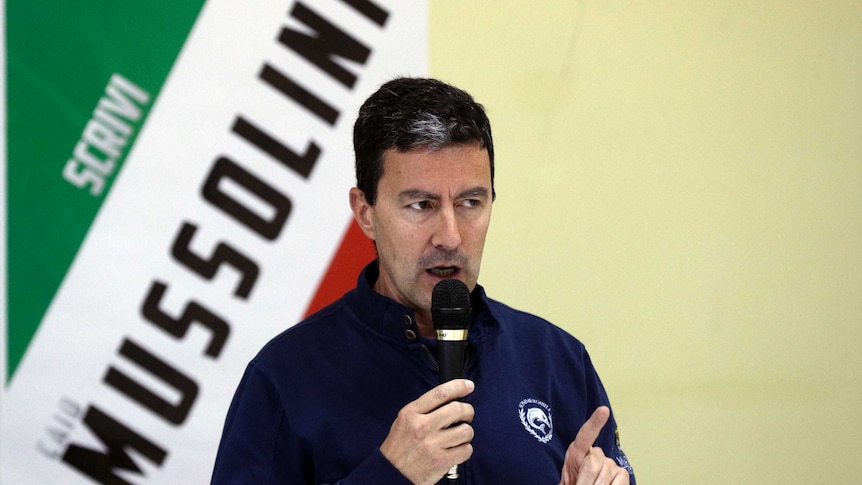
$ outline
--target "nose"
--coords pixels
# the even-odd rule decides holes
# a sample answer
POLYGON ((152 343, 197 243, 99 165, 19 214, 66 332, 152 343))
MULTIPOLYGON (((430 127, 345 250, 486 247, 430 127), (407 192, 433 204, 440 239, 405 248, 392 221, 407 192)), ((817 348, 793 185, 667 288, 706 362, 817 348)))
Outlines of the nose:
POLYGON ((461 236, 459 222, 455 214, 454 207, 447 207, 438 211, 438 223, 436 229, 433 234, 431 243, 437 248, 447 250, 455 250, 461 245, 461 236))

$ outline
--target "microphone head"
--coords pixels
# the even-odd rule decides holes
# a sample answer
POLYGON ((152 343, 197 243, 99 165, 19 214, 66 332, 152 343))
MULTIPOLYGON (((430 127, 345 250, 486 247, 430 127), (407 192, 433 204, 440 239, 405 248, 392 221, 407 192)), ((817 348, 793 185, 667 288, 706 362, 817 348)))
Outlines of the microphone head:
POLYGON ((456 329, 465 330, 469 327, 471 312, 470 294, 466 284, 456 279, 447 279, 436 283, 432 293, 432 318, 435 329, 456 329))

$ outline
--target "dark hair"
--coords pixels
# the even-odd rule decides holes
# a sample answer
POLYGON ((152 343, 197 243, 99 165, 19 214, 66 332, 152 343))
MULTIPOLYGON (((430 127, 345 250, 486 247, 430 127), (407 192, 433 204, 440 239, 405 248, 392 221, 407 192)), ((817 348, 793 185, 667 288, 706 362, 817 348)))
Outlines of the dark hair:
POLYGON ((419 148, 437 150, 453 144, 479 143, 480 147, 486 149, 489 155, 492 192, 494 197, 494 154, 490 123, 482 105, 478 103, 466 92, 436 79, 418 78, 396 78, 384 84, 364 102, 360 109, 354 128, 353 137, 357 186, 364 194, 367 202, 372 206, 376 202, 377 185, 383 174, 383 158, 386 151, 392 149, 403 151, 419 148))

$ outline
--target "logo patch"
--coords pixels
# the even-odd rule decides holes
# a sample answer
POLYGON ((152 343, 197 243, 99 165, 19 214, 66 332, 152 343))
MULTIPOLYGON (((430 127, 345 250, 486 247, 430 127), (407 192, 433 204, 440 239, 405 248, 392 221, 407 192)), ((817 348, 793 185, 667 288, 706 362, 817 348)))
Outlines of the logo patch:
POLYGON ((542 443, 547 443, 553 438, 553 426, 550 408, 545 402, 530 398, 520 401, 518 413, 521 421, 525 429, 539 441, 542 443))

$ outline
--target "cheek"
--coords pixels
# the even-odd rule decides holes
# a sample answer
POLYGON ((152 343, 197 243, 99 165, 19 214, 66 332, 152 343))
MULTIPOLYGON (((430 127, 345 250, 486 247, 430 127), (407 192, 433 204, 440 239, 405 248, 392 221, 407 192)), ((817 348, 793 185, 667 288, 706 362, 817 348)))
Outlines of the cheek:
POLYGON ((412 252, 412 249, 417 245, 421 235, 417 229, 390 219, 378 220, 375 226, 375 240, 380 248, 389 253, 397 260, 399 255, 404 256, 412 252))
POLYGON ((489 226, 489 220, 485 219, 486 220, 479 221, 475 224, 471 225, 469 229, 469 239, 471 248, 481 253, 484 246, 489 226))

